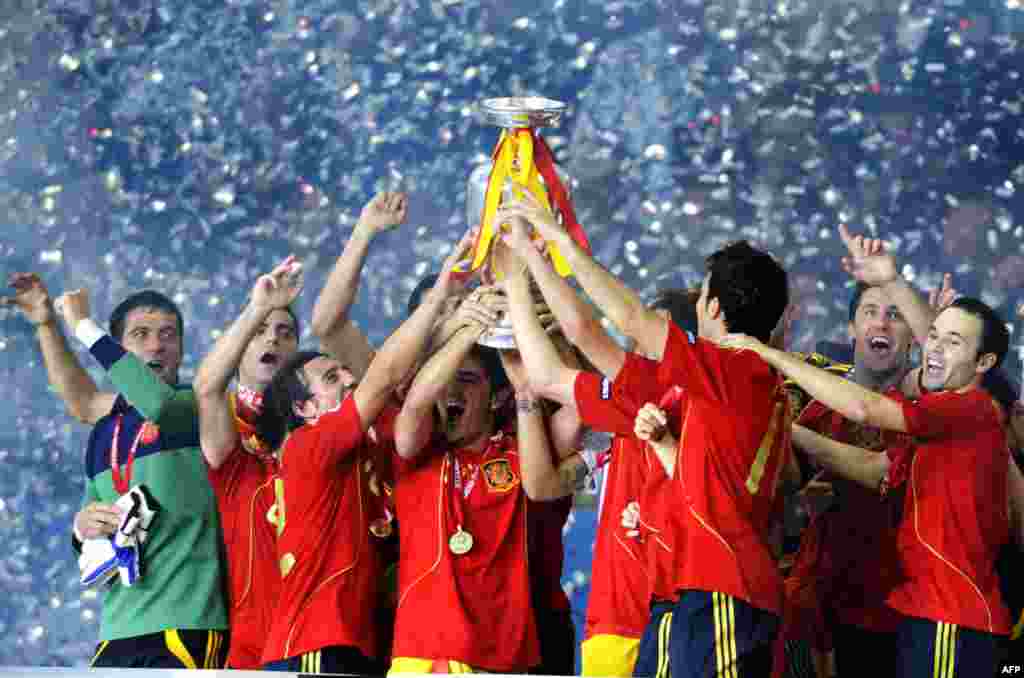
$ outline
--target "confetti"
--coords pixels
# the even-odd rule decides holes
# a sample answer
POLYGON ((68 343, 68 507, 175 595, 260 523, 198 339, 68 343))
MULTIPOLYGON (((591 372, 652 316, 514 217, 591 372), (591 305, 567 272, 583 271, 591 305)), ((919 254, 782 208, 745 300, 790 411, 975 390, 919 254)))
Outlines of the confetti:
MULTIPOLYGON (((154 286, 179 301, 186 320, 185 367, 192 370, 242 304, 253 280, 291 252, 303 261, 307 290, 296 306, 305 319, 365 200, 398 182, 410 195, 408 221, 372 250, 352 315, 378 345, 397 326, 409 292, 467 226, 464 188, 473 169, 488 158, 499 132, 476 118, 476 102, 487 96, 538 95, 568 102, 562 125, 544 133, 573 183, 576 210, 600 260, 648 298, 657 288, 699 282, 705 255, 728 241, 745 236, 778 254, 814 294, 794 336, 794 348, 807 351, 820 339, 844 340, 847 275, 839 268, 838 222, 898 243, 906 273, 926 287, 951 270, 957 290, 994 301, 1008 320, 1018 302, 1024 237, 1021 65, 1024 61, 1024 9, 1016 0, 984 5, 936 0, 890 3, 581 0, 565 2, 474 0, 203 2, 196 0, 32 0, 0 8, 0 249, 5 271, 37 270, 54 290, 87 285, 100 319, 132 291, 154 286)), ((48 387, 29 326, 13 312, 0 313, 0 365, 10 392, 0 415, 0 459, 9 470, 0 481, 0 536, 8 546, 0 560, 0 665, 81 664, 92 654, 100 601, 80 592, 67 530, 82 495, 81 456, 88 430, 68 418, 48 387)), ((589 541, 577 543, 564 582, 579 617, 589 581, 589 541)), ((581 513, 566 540, 592 539, 581 513)))

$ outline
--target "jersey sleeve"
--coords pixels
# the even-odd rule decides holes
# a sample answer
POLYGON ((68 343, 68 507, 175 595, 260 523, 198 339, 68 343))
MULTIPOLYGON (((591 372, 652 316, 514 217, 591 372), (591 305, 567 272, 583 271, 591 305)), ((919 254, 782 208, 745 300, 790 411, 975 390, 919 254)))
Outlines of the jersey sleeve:
POLYGON ((939 438, 949 436, 965 428, 977 428, 980 423, 991 417, 998 421, 999 413, 994 401, 981 389, 973 389, 966 393, 947 391, 936 393, 928 393, 916 401, 902 400, 902 408, 909 435, 921 438, 939 438))
POLYGON ((198 418, 194 392, 189 388, 176 388, 165 382, 141 360, 108 335, 104 335, 90 347, 90 352, 106 372, 118 392, 148 420, 163 428, 182 434, 198 434, 198 418))
POLYGON ((574 386, 574 395, 577 409, 583 424, 595 430, 617 435, 632 436, 637 411, 647 402, 658 403, 664 390, 658 388, 658 383, 654 377, 658 364, 635 353, 627 353, 625 361, 614 381, 595 373, 583 371, 578 374, 574 386))
POLYGON ((338 407, 320 416, 316 422, 310 425, 309 433, 312 434, 311 448, 304 451, 311 463, 318 468, 326 469, 344 461, 356 451, 364 436, 361 420, 354 397, 349 393, 338 407))

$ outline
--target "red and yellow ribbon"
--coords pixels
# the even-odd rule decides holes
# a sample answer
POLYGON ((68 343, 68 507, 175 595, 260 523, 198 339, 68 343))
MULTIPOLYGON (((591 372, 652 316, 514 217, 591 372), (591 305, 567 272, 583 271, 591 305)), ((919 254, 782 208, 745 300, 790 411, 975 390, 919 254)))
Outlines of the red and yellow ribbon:
MULTIPOLYGON (((564 226, 572 239, 589 253, 589 242, 577 219, 566 189, 558 176, 552 152, 543 139, 531 128, 520 128, 509 131, 503 131, 493 154, 493 166, 487 186, 480 228, 474 248, 471 270, 477 270, 486 262, 496 234, 495 215, 501 203, 506 182, 511 182, 514 199, 521 199, 527 190, 550 212, 553 206, 561 215, 564 226)), ((549 243, 549 252, 556 271, 563 277, 572 274, 568 263, 554 245, 549 243)))

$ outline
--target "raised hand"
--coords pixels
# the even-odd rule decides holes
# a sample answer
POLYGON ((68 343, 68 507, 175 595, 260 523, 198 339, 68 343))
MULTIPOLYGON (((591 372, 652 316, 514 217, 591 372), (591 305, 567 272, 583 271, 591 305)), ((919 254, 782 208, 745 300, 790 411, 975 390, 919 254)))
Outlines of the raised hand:
POLYGON ((512 225, 514 219, 521 218, 534 227, 544 240, 551 241, 556 241, 561 237, 568 236, 565 228, 559 224, 554 214, 529 192, 524 192, 522 198, 508 203, 499 208, 495 216, 495 223, 512 225))
POLYGON ((847 249, 849 256, 842 258, 842 265, 844 270, 860 282, 874 286, 884 285, 893 281, 900 277, 895 257, 887 252, 885 244, 881 239, 866 238, 862 235, 853 236, 843 223, 839 227, 839 233, 842 240, 847 249))
POLYGON ((459 304, 451 320, 461 326, 477 325, 484 328, 489 328, 495 325, 501 318, 508 308, 507 298, 498 287, 491 285, 480 285, 459 304))
POLYGON ((75 290, 65 293, 58 297, 54 303, 55 308, 65 322, 69 329, 74 331, 79 321, 90 317, 90 306, 88 292, 87 290, 80 288, 75 290))
POLYGON ((478 231, 478 226, 468 230, 459 241, 445 260, 434 288, 442 290, 446 296, 462 289, 471 276, 468 272, 471 264, 469 260, 471 251, 475 242, 478 231))
POLYGON ((393 228, 403 223, 407 215, 408 199, 406 193, 396 192, 382 192, 375 195, 362 209, 356 229, 360 230, 371 237, 379 233, 393 228))
POLYGON ((287 307, 296 300, 303 287, 303 265, 291 254, 269 273, 263 275, 258 278, 252 292, 252 301, 255 306, 268 311, 287 307))
POLYGON ((956 290, 952 287, 952 274, 946 273, 943 277, 941 288, 931 290, 929 294, 929 305, 936 314, 937 314, 954 302, 959 295, 956 290))
POLYGON ((544 252, 545 244, 543 240, 531 236, 529 222, 521 216, 512 216, 501 224, 501 241, 520 257, 525 257, 533 250, 544 252))
POLYGON ((7 283, 16 291, 13 296, 0 297, 0 305, 16 307, 26 318, 30 322, 37 327, 53 321, 53 306, 47 289, 38 275, 34 273, 17 272, 10 275, 7 283))

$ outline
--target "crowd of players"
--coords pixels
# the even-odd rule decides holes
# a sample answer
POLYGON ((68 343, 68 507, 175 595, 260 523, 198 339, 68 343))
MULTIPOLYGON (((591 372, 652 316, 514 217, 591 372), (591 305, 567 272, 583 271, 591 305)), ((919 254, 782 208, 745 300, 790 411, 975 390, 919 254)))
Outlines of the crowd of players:
POLYGON ((302 264, 290 258, 256 281, 246 305, 201 363, 192 386, 178 384, 184 320, 172 300, 152 290, 133 295, 114 310, 106 332, 91 318, 87 291, 75 290, 52 300, 37 275, 14 274, 10 300, 35 327, 51 383, 75 418, 94 425, 85 456, 86 498, 74 522, 74 543, 117 538, 128 518, 115 502, 134 487, 144 486, 156 512, 141 551, 143 566, 132 585, 116 579, 105 589, 100 640, 92 666, 267 669, 367 674, 486 672, 572 674, 576 647, 568 601, 561 588, 562 532, 574 491, 602 465, 606 478, 581 657, 585 676, 934 675, 987 675, 997 670, 1021 632, 1019 605, 996 572, 1000 557, 1013 557, 1024 543, 1024 480, 1011 452, 1024 432, 1024 413, 987 385, 1010 347, 1005 322, 983 302, 945 292, 929 302, 907 283, 881 242, 839 231, 850 253, 843 266, 859 283, 849 309, 853 366, 785 352, 790 290, 785 269, 769 254, 741 240, 711 254, 700 290, 664 289, 650 307, 605 269, 529 196, 498 211, 503 233, 482 276, 462 270, 474 234, 455 245, 439 274, 426 278, 410 299, 408 318, 376 349, 348 317, 374 236, 405 219, 406 196, 384 192, 370 201, 317 299, 311 323, 321 350, 299 350, 299 321, 290 308, 303 289, 302 264), (69 347, 57 317, 105 370, 116 391, 101 391, 69 347), (786 505, 810 501, 820 508, 795 545, 784 538, 786 505), (485 349, 478 340, 500 323, 512 323, 518 351, 485 349), (609 452, 596 457, 579 450, 585 429, 613 434, 609 452), (632 342, 628 351, 613 339, 579 291, 632 342), (566 257, 579 288, 554 272, 551 247, 566 257))

